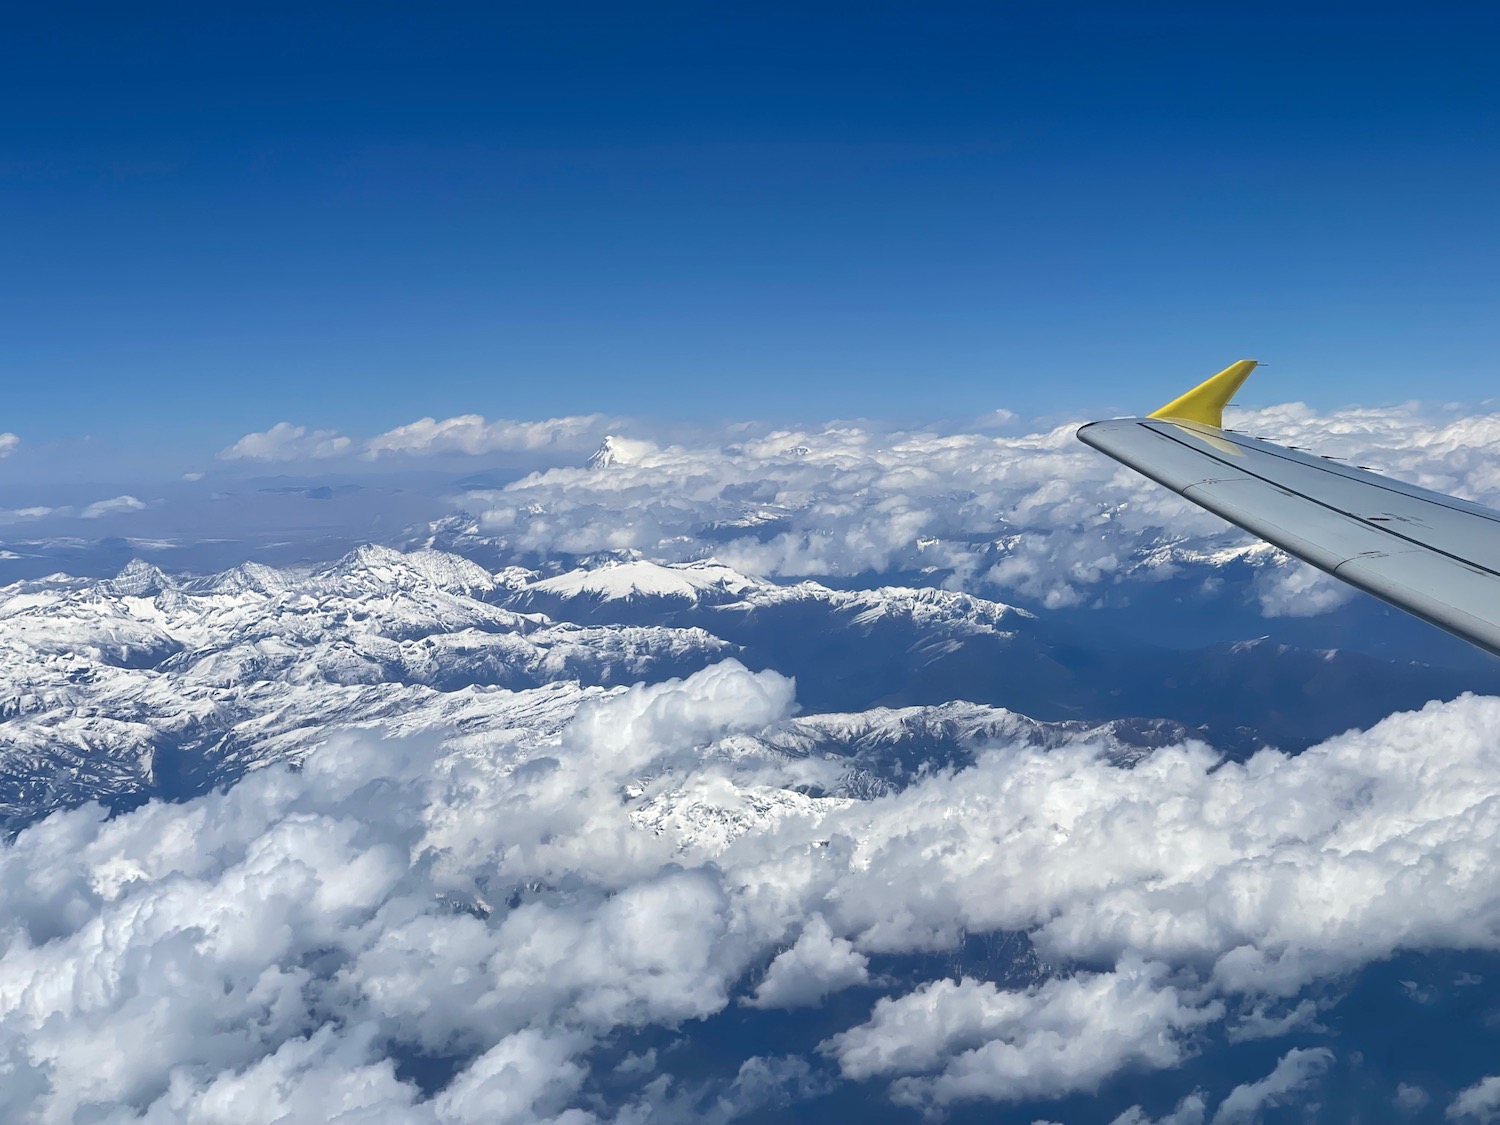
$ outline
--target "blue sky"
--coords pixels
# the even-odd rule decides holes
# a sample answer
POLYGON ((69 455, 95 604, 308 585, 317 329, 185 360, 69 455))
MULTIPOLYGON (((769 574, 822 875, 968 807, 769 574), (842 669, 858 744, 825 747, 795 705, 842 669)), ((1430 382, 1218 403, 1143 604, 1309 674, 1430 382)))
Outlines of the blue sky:
POLYGON ((279 420, 372 433, 429 414, 529 418, 597 411, 676 418, 962 417, 998 407, 1049 418, 1153 408, 1191 379, 1247 354, 1272 362, 1245 398, 1330 403, 1489 398, 1495 385, 1500 115, 1491 59, 1500 16, 1475 4, 1391 13, 1352 6, 1082 5, 566 4, 183 6, 36 5, 11 12, 0 52, 0 203, 7 266, 0 275, 3 428, 30 445, 94 435, 107 443, 209 451, 279 420))

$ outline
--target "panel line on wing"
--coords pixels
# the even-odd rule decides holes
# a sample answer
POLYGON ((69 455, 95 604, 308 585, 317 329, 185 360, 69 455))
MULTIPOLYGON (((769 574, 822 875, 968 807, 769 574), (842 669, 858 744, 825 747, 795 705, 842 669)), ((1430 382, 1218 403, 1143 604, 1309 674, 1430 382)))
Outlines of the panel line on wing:
MULTIPOLYGON (((1190 452, 1232 468, 1238 473, 1253 478, 1268 486, 1332 512, 1357 521, 1374 532, 1445 557, 1499 579, 1500 572, 1476 560, 1439 547, 1431 543, 1405 535, 1393 529, 1387 524, 1377 524, 1362 516, 1295 489, 1289 489, 1281 481, 1276 481, 1242 465, 1231 465, 1215 454, 1194 446, 1183 440, 1152 425, 1140 423, 1149 431, 1164 439, 1179 445, 1190 452)), ((1466 515, 1476 514, 1396 490, 1388 490, 1400 495, 1466 515)), ((1384 482, 1367 482, 1338 473, 1344 479, 1373 488, 1381 488, 1384 482)), ((1174 488, 1173 490, 1185 495, 1187 488, 1174 488)), ((1500 522, 1488 516, 1491 522, 1500 522)))
MULTIPOLYGON (((1478 503, 1449 496, 1398 480, 1370 478, 1344 467, 1318 463, 1322 458, 1287 456, 1288 448, 1258 439, 1237 436, 1226 439, 1241 449, 1275 458, 1286 463, 1322 472, 1338 479, 1432 505, 1460 514, 1479 517, 1500 525, 1500 515, 1478 503)), ((1142 420, 1141 425, 1150 431, 1177 442, 1192 451, 1240 471, 1239 466, 1209 452, 1198 448, 1166 432, 1160 422, 1142 420)), ((1180 429, 1185 428, 1175 423, 1166 423, 1180 429)), ((1371 517, 1353 516, 1364 520, 1371 517)))

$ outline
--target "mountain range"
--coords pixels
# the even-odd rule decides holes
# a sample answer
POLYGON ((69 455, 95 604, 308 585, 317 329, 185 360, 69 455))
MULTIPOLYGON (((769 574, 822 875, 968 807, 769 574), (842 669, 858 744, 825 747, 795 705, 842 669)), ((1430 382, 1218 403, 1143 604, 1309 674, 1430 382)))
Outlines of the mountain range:
POLYGON ((836 792, 863 797, 900 786, 921 772, 964 765, 984 743, 1095 740, 1119 755, 1196 736, 1237 757, 1267 742, 1295 749, 1390 711, 1485 686, 1474 672, 1254 640, 1186 650, 1103 637, 1000 602, 926 586, 841 590, 810 581, 776 584, 710 561, 670 565, 609 556, 551 574, 512 566, 492 570, 452 552, 363 546, 322 567, 280 569, 249 562, 213 575, 174 576, 138 559, 104 581, 55 575, 0 588, 0 814, 13 828, 57 808, 97 799, 118 808, 154 796, 184 798, 272 763, 295 762, 341 727, 371 727, 525 748, 562 727, 583 701, 637 683, 679 678, 727 658, 794 677, 802 714, 757 739, 758 754, 835 756, 844 766, 836 792))

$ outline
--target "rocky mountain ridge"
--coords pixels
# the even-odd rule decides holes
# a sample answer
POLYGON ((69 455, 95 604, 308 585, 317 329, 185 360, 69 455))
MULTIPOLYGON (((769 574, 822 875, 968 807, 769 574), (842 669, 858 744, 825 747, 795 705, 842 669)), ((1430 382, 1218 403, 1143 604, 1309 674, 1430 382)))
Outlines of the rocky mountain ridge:
POLYGON ((296 761, 341 728, 367 727, 432 737, 479 752, 525 755, 555 736, 584 700, 640 682, 660 682, 729 658, 793 676, 803 714, 776 730, 730 739, 712 753, 828 759, 809 792, 861 798, 891 791, 926 771, 965 765, 982 746, 1091 740, 1124 760, 1148 747, 1195 736, 1240 753, 1297 728, 1313 739, 1328 723, 1358 721, 1372 699, 1386 710, 1405 693, 1417 702, 1468 686, 1439 671, 1386 664, 1365 657, 1245 643, 1197 653, 1091 648, 1028 612, 963 593, 928 588, 832 589, 814 582, 775 584, 709 561, 674 565, 611 559, 549 577, 514 566, 493 571, 453 553, 365 546, 324 567, 282 570, 250 562, 213 575, 173 576, 138 560, 105 581, 55 575, 0 588, 0 816, 14 826, 57 807, 98 799, 115 803, 191 794, 275 762, 296 761), (1239 721, 1267 697, 1280 702, 1259 726, 1239 721))

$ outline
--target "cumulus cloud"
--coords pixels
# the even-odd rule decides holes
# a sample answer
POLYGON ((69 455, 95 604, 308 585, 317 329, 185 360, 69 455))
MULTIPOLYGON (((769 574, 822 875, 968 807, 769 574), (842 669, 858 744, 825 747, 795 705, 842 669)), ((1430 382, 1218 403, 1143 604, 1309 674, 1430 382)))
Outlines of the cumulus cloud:
MULTIPOLYGON (((748 425, 673 443, 615 439, 589 465, 541 471, 499 490, 472 493, 465 501, 479 528, 519 552, 543 558, 629 549, 664 563, 712 555, 747 573, 794 578, 926 571, 955 589, 994 590, 1050 609, 1087 605, 1121 582, 1199 576, 1207 584, 1225 563, 1239 560, 1260 574, 1251 594, 1267 616, 1307 616, 1327 612, 1355 596, 1345 587, 1265 547, 1218 519, 1076 442, 1074 424, 1032 433, 897 431, 846 425, 812 429, 778 429, 748 425)), ((1500 494, 1500 416, 1434 417, 1415 404, 1384 410, 1351 409, 1326 417, 1296 404, 1231 415, 1236 428, 1379 467, 1427 486, 1495 502, 1500 494)))
POLYGON ((354 439, 335 430, 315 430, 283 421, 262 432, 248 434, 217 454, 220 460, 271 462, 321 461, 358 455, 370 459, 402 455, 417 457, 451 454, 474 456, 485 454, 567 453, 582 455, 599 444, 606 422, 603 415, 572 416, 541 421, 486 420, 482 415, 470 414, 439 420, 427 417, 367 439, 354 439))
POLYGON ((0 432, 0 460, 8 457, 15 452, 21 442, 18 435, 12 432, 0 432))
POLYGON ((790 706, 790 683, 775 675, 723 664, 692 679, 625 692, 583 709, 553 757, 521 764, 452 759, 433 769, 431 747, 412 743, 332 744, 295 773, 267 769, 231 789, 181 806, 152 805, 111 821, 94 808, 59 814, 25 831, 0 854, 0 893, 7 930, 0 960, 0 1060, 20 1081, 0 1083, 0 1116, 12 1121, 132 1121, 312 1119, 471 1122, 587 1119, 567 1106, 589 1071, 584 1056, 600 1035, 615 1027, 677 1022, 717 1012, 758 948, 731 933, 728 890, 712 869, 674 865, 669 844, 632 828, 616 791, 621 776, 725 734, 777 718, 790 706), (395 1077, 392 1042, 419 1053, 462 1052, 469 1061, 453 1081, 430 1099, 395 1077))
MULTIPOLYGON (((1296 1104, 1328 1069, 1333 1061, 1333 1053, 1326 1048, 1291 1049, 1278 1062, 1271 1073, 1256 1081, 1235 1086, 1219 1104, 1211 1118, 1208 1114, 1208 1103, 1202 1091, 1195 1091, 1183 1099, 1172 1112, 1161 1118, 1152 1118, 1137 1105, 1115 1119, 1110 1125, 1252 1125, 1263 1120, 1263 1111, 1296 1104)), ((1417 1088, 1402 1085, 1400 1091, 1415 1091, 1420 1096, 1414 1106, 1419 1109, 1425 1103, 1425 1097, 1417 1088)), ((1411 1097, 1397 1094, 1397 1105, 1412 1111, 1411 1097)))
MULTIPOLYGON (((516 550, 544 556, 631 548, 663 562, 711 555, 748 573, 783 576, 830 576, 912 570, 951 571, 950 586, 986 584, 1012 590, 1048 605, 1076 604, 1082 587, 1112 579, 1162 547, 1162 528, 1171 527, 1173 540, 1197 533, 1218 548, 1244 539, 1177 497, 1126 473, 1073 440, 1073 426, 1011 439, 978 435, 892 434, 843 427, 818 431, 772 431, 725 446, 658 445, 642 440, 618 441, 590 466, 537 473, 499 491, 473 494, 467 501, 479 514, 479 527, 516 550)), ((1164 576, 1171 560, 1156 558, 1164 576)))
MULTIPOLYGON (((740 998, 752 1006, 791 1005, 879 978, 882 958, 958 948, 966 933, 1024 932, 1046 963, 1072 970, 1011 987, 968 978, 907 982, 824 1042, 819 1064, 922 1109, 1088 1091, 1124 1070, 1174 1068, 1213 1030, 1300 1011, 1300 989, 1404 949, 1500 947, 1500 873, 1489 860, 1500 845, 1500 701, 1469 697, 1400 716, 1293 756, 1266 750, 1244 763, 1224 762, 1201 744, 1165 747, 1127 769, 1080 745, 1047 750, 992 745, 970 769, 927 775, 902 792, 863 802, 806 795, 820 762, 736 757, 734 735, 781 723, 796 707, 790 681, 726 661, 684 680, 590 695, 562 731, 517 745, 336 738, 294 771, 266 768, 227 791, 108 817, 92 807, 51 815, 0 849, 0 1118, 40 1122, 313 1119, 436 1122, 575 1120, 598 1111, 599 1050, 612 1036, 715 1017, 740 998), (722 831, 639 814, 676 792, 690 792, 722 831), (401 1066, 406 1058, 453 1058, 453 1080, 422 1089, 401 1066)), ((685 1118, 722 1119, 822 1082, 807 1060, 765 1060, 711 1090, 672 1076, 663 1055, 605 1067, 623 1106, 677 1105, 685 1118)), ((1228 1125, 1308 1086, 1329 1063, 1324 1050, 1289 1051, 1269 1076, 1228 1093, 1213 1120, 1228 1125)), ((1482 1111, 1490 1088, 1480 1085, 1455 1102, 1454 1116, 1482 1111)))
POLYGON ((769 1008, 795 1008, 817 1004, 832 991, 867 983, 869 959, 855 949, 852 942, 834 936, 822 915, 815 914, 804 928, 796 943, 773 960, 763 980, 747 1003, 751 1006, 769 1008))
POLYGON ((1356 593, 1349 585, 1303 562, 1277 551, 1268 564, 1257 571, 1253 587, 1262 612, 1267 618, 1288 617, 1310 617, 1331 611, 1353 599, 1356 593))
MULTIPOLYGON (((1125 582, 1191 579, 1210 589, 1227 563, 1241 562, 1256 574, 1247 596, 1267 617, 1326 614, 1357 595, 1076 442, 1074 424, 1028 433, 1008 411, 997 411, 960 429, 890 430, 864 424, 785 429, 749 421, 720 430, 678 430, 676 441, 629 423, 633 437, 619 437, 620 420, 585 414, 539 421, 491 420, 477 414, 421 419, 366 439, 281 422, 266 432, 247 435, 220 453, 224 460, 279 462, 493 455, 540 467, 565 459, 573 465, 540 469, 502 490, 472 492, 461 501, 477 528, 519 554, 539 558, 631 549, 662 563, 713 556, 752 575, 819 578, 923 572, 947 586, 1059 609, 1091 605, 1125 582)), ((1500 415, 1466 415, 1411 403, 1387 409, 1348 408, 1323 416, 1298 403, 1229 413, 1232 427, 1381 469, 1426 486, 1492 503, 1500 502, 1500 415)))
POLYGON ((445 453, 479 454, 501 452, 526 452, 547 449, 577 450, 592 447, 598 443, 605 420, 602 415, 575 416, 532 422, 503 420, 487 421, 483 416, 470 414, 442 420, 427 418, 391 430, 365 441, 362 454, 372 458, 388 454, 427 455, 445 453))
POLYGON ((81 508, 71 505, 52 506, 36 505, 12 509, 0 509, 0 525, 31 522, 52 518, 63 519, 99 519, 107 516, 145 510, 150 505, 134 496, 126 494, 89 503, 81 508))
POLYGON ((1001 990, 991 982, 938 980, 898 999, 879 1001, 869 1022, 832 1038, 826 1045, 847 1077, 902 1076, 893 1086, 895 1101, 919 1105, 944 1104, 978 1098, 1014 1100, 1095 1089, 1101 1080, 1127 1066, 1171 1067, 1183 1057, 1185 1033, 1223 1015, 1219 1003, 1194 1004, 1167 981, 1167 967, 1126 958, 1115 971, 1055 979, 1027 992, 1001 990))
POLYGON ((247 434, 218 454, 219 459, 270 462, 290 462, 327 459, 345 455, 351 450, 352 440, 334 430, 313 430, 283 421, 276 424, 266 431, 247 434))

